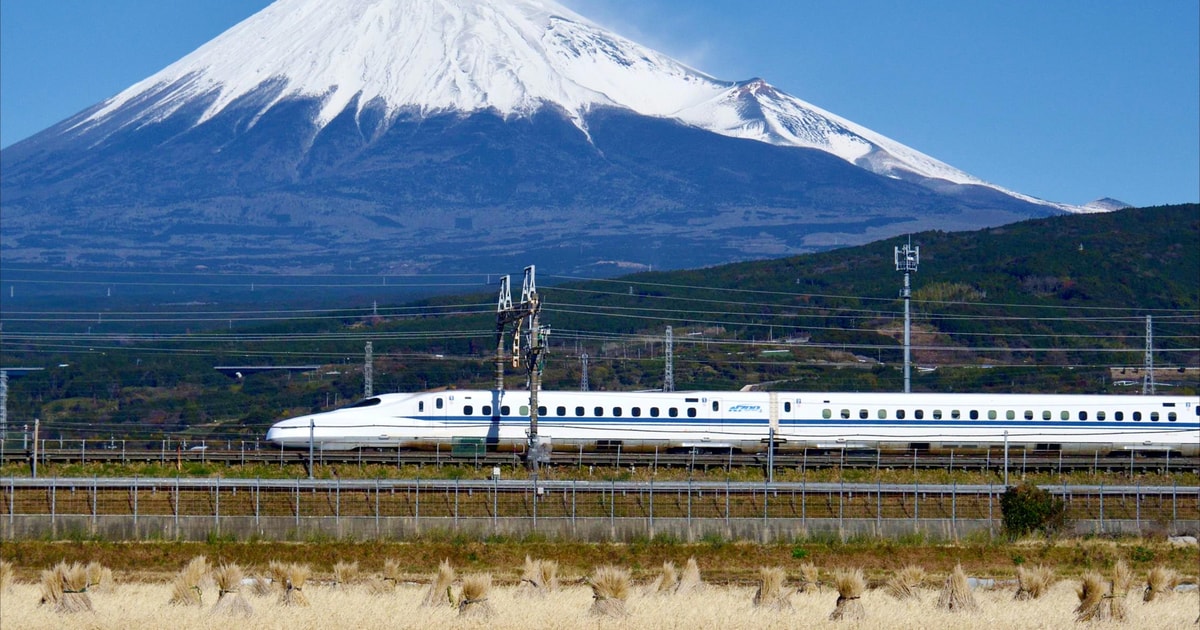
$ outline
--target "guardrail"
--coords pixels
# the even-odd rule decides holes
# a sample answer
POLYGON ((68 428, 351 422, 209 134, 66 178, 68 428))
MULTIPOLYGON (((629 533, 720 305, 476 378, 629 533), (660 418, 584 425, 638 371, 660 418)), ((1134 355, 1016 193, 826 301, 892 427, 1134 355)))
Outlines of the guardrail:
MULTIPOLYGON (((712 537, 766 541, 815 535, 884 537, 917 534, 933 539, 954 539, 966 535, 996 536, 1001 526, 999 500, 1005 489, 1001 485, 826 483, 665 482, 381 479, 355 480, 177 478, 11 478, 0 480, 3 497, 0 532, 4 538, 63 537, 202 539, 214 536, 279 539, 344 538, 407 538, 435 531, 481 536, 534 534, 554 539, 633 540, 665 536, 682 541, 712 537)), ((1064 486, 1048 485, 1043 488, 1062 500, 1077 532, 1101 534, 1195 533, 1200 527, 1200 486, 1064 486)))

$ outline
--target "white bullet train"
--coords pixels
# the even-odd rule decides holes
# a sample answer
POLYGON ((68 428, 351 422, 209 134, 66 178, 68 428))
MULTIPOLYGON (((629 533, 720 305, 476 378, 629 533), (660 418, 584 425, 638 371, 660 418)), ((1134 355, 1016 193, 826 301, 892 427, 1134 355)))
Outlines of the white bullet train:
MULTIPOLYGON (((685 449, 756 452, 765 450, 773 428, 778 450, 811 449, 983 450, 1006 443, 1013 449, 1083 452, 1145 450, 1200 457, 1200 396, 785 392, 697 391, 685 392, 587 392, 541 391, 538 396, 538 434, 540 443, 555 450, 614 450, 633 451, 685 449)), ((456 441, 513 449, 528 442, 529 391, 449 390, 372 396, 342 409, 283 420, 270 427, 266 439, 282 447, 329 450, 368 448, 445 448, 456 441)))

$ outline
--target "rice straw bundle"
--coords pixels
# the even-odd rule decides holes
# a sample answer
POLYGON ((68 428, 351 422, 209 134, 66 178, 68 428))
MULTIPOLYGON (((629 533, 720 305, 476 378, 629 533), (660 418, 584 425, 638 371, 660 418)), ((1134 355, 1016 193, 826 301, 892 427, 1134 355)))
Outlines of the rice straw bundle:
POLYGON ((927 576, 924 568, 914 565, 908 565, 898 572, 885 584, 885 591, 897 600, 914 599, 919 599, 918 589, 927 576))
POLYGON ((493 615, 493 611, 488 601, 488 596, 492 583, 491 574, 473 574, 464 577, 462 588, 462 596, 458 603, 458 615, 465 617, 489 617, 493 615))
POLYGON ((820 570, 813 562, 807 562, 800 565, 800 582, 797 589, 798 593, 816 592, 820 590, 820 570))
POLYGON ((687 562, 683 571, 675 588, 675 593, 680 595, 690 593, 701 588, 703 585, 698 564, 694 557, 690 557, 687 562))
POLYGON ((218 600, 209 614, 239 615, 247 617, 253 615, 253 609, 240 592, 243 576, 243 570, 235 564, 221 566, 215 573, 215 578, 219 591, 218 600))
POLYGON ((787 611, 792 609, 792 605, 788 597, 789 595, 783 588, 786 578, 786 571, 780 567, 761 567, 760 572, 759 588, 753 599, 755 607, 770 609, 778 611, 787 611))
POLYGON ((271 560, 268 564, 266 573, 272 586, 278 589, 281 594, 286 590, 286 582, 287 578, 288 564, 275 560, 271 560))
POLYGON ((202 606, 202 593, 201 582, 210 569, 205 556, 201 555, 194 558, 177 574, 172 583, 172 596, 168 603, 177 606, 202 606))
POLYGON ((369 593, 373 595, 384 595, 395 591, 396 586, 399 582, 401 577, 401 571, 399 562, 391 557, 385 560, 383 569, 380 575, 368 581, 366 587, 369 593))
POLYGON ((1055 580, 1054 570, 1044 565, 1039 565, 1028 569, 1022 565, 1017 568, 1018 589, 1013 599, 1024 601, 1039 598, 1046 593, 1053 584, 1055 580))
POLYGON ((338 560, 333 567, 333 579, 335 588, 345 588, 357 581, 359 574, 359 567, 357 562, 346 563, 338 560))
POLYGON ((270 578, 264 575, 258 575, 253 577, 253 580, 251 586, 251 593, 258 597, 265 597, 272 594, 273 582, 270 578))
POLYGON ((282 565, 283 577, 281 583, 284 589, 280 597, 279 603, 284 606, 294 606, 305 607, 310 605, 302 590, 311 573, 310 569, 307 565, 295 564, 282 565))
POLYGON ((0 560, 0 592, 9 590, 14 582, 14 572, 13 565, 11 562, 0 560))
POLYGON ((960 565, 956 565, 952 573, 947 578, 937 602, 937 608, 954 612, 967 612, 977 610, 979 606, 973 595, 964 571, 960 565))
POLYGON ((431 580, 430 586, 423 600, 422 605, 427 607, 446 606, 455 606, 455 600, 452 590, 452 585, 456 578, 456 573, 447 558, 440 563, 438 570, 431 580))
POLYGON ((99 562, 93 561, 86 566, 86 589, 90 591, 106 591, 112 588, 113 582, 113 574, 111 569, 103 566, 99 562))
POLYGON ((1147 582, 1143 596, 1143 601, 1149 603, 1161 596, 1166 596, 1172 594, 1181 581, 1178 573, 1171 569, 1160 565, 1153 568, 1149 573, 1147 577, 1147 582))
POLYGON ((558 568, 557 562, 552 560, 533 560, 526 555, 524 568, 520 583, 520 587, 532 587, 520 589, 525 593, 541 595, 556 590, 558 586, 557 572, 558 568))
POLYGON ((593 576, 587 580, 593 591, 593 603, 589 611, 589 615, 607 617, 623 617, 627 615, 625 604, 630 592, 630 574, 628 570, 609 565, 598 567, 593 576))
POLYGON ((861 569, 839 569, 834 571, 833 579, 835 587, 839 594, 835 609, 830 615, 829 620, 858 619, 865 617, 865 610, 860 599, 866 588, 866 583, 861 569))
POLYGON ((87 569, 78 563, 74 563, 68 566, 65 562, 61 562, 52 569, 43 571, 41 575, 42 597, 40 604, 52 606, 57 613, 73 613, 93 610, 92 603, 87 593, 87 569))
POLYGON ((1134 577, 1132 572, 1124 560, 1118 560, 1114 568, 1114 576, 1111 586, 1111 597, 1107 599, 1110 610, 1109 618, 1115 621, 1125 621, 1128 616, 1126 605, 1126 597, 1133 584, 1134 577))
POLYGON ((672 593, 679 582, 677 569, 672 561, 664 561, 659 575, 647 588, 647 595, 664 594, 672 593))
POLYGON ((1094 571, 1089 571, 1082 576, 1081 581, 1076 590, 1080 603, 1074 611, 1077 622, 1101 621, 1107 618, 1107 608, 1104 604, 1108 592, 1102 576, 1094 571))

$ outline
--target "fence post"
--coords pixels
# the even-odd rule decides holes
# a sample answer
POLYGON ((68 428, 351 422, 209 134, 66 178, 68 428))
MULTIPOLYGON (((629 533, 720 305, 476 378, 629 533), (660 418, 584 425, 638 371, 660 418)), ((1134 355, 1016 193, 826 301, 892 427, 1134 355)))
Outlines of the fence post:
POLYGON ((261 501, 260 497, 261 489, 261 480, 256 477, 255 482, 255 523, 256 527, 260 526, 260 509, 261 501))
MULTIPOLYGON (((56 499, 57 477, 52 478, 51 493, 51 526, 52 534, 57 535, 56 508, 56 499)), ((136 522, 136 511, 135 513, 135 524, 136 522)))
POLYGON ((295 521, 295 527, 297 536, 299 536, 300 524, 300 481, 298 477, 295 481, 295 507, 294 511, 295 521))
POLYGON ((955 480, 952 484, 952 536, 955 541, 958 541, 957 521, 956 517, 957 481, 955 480))
POLYGON ((175 480, 175 484, 173 502, 173 518, 175 533, 174 537, 178 539, 180 534, 179 527, 179 510, 180 498, 179 477, 177 476, 175 480))
POLYGON ((81 439, 81 464, 86 464, 86 439, 81 439))
POLYGON ((133 482, 133 504, 134 528, 135 538, 138 534, 139 507, 138 503, 139 499, 138 494, 138 479, 135 475, 133 482))
POLYGON ((376 537, 377 539, 381 536, 380 521, 380 487, 379 479, 375 478, 375 521, 376 537))
MULTIPOLYGON (((456 532, 459 524, 459 479, 454 479, 454 521, 456 532)), ((535 529, 536 527, 536 513, 537 507, 535 495, 534 504, 534 517, 535 529)))
POLYGON ((1140 480, 1135 487, 1135 522, 1139 537, 1141 535, 1140 512, 1140 501, 1141 497, 1140 492, 1140 480))
MULTIPOLYGON (((882 528, 881 511, 882 512, 882 497, 881 480, 877 479, 877 502, 876 527, 877 537, 881 538, 883 537, 882 528)), ((877 473, 878 471, 878 462, 877 464, 877 473)))
POLYGON ((1099 488, 1099 534, 1104 534, 1104 501, 1103 482, 1101 482, 1099 488))
POLYGON ((96 476, 94 475, 93 479, 92 494, 92 533, 95 534, 97 524, 98 500, 98 485, 96 476))
POLYGON ((414 510, 415 522, 414 524, 416 532, 420 533, 420 480, 418 476, 415 480, 415 506, 414 510))
POLYGON ((653 501, 654 496, 653 489, 653 479, 650 479, 649 484, 649 499, 648 503, 649 507, 649 537, 654 538, 654 524, 653 501))
POLYGON ((988 488, 988 512, 989 534, 989 539, 994 539, 995 535, 994 529, 993 500, 994 490, 992 485, 989 481, 988 488))
POLYGON ((217 535, 220 536, 220 476, 218 475, 215 480, 214 491, 214 525, 217 535))

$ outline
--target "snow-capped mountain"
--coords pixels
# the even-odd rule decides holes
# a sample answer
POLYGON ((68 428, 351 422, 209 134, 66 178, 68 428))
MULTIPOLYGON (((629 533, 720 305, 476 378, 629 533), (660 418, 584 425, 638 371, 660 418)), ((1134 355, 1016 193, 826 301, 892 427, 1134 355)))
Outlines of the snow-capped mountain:
POLYGON ((966 229, 1075 209, 1006 191, 757 80, 722 81, 618 35, 550 0, 279 0, 156 74, 0 154, 6 219, 1 243, 5 260, 53 263, 150 260, 228 264, 233 259, 261 267, 333 268, 348 257, 386 267, 463 264, 463 242, 476 257, 563 248, 564 265, 577 267, 646 253, 645 246, 614 252, 600 249, 628 247, 630 224, 659 241, 660 255, 646 265, 678 267, 792 253, 869 240, 925 227, 966 229), (504 221, 519 212, 527 225, 542 225, 536 237, 512 239, 504 221), (582 234, 598 248, 592 253, 574 245, 582 234), (248 239, 248 225, 262 233, 248 239))

